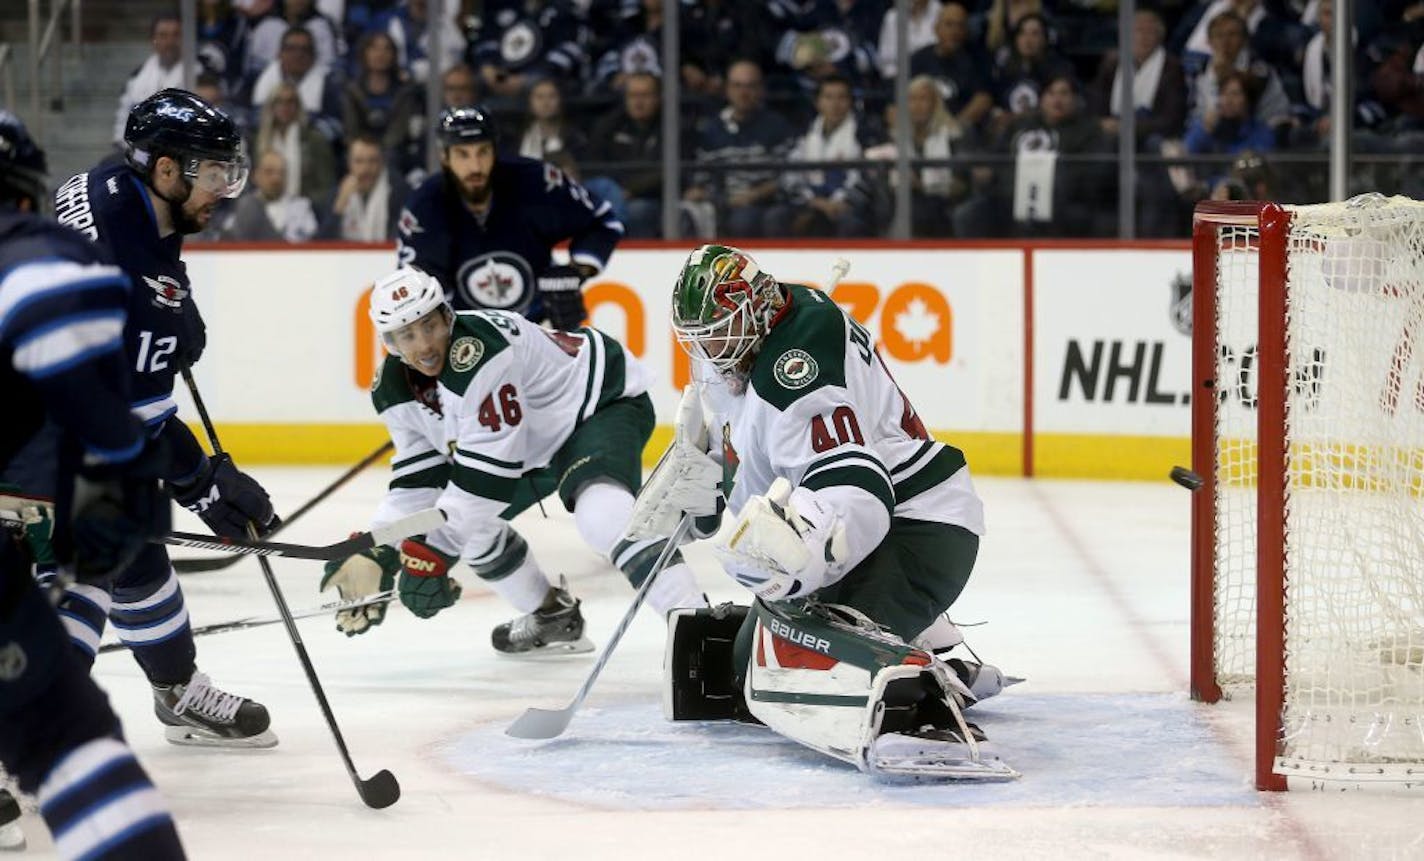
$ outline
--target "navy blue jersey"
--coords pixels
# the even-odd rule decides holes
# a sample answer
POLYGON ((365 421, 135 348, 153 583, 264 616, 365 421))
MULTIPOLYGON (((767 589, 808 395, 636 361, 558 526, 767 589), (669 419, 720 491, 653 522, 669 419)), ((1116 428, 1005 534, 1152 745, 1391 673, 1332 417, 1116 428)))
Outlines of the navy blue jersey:
POLYGON ((491 173, 492 202, 483 222, 468 210, 444 171, 427 179, 411 195, 398 223, 398 265, 416 267, 439 279, 456 310, 496 309, 513 311, 537 320, 543 315, 535 291, 535 279, 551 266, 551 247, 569 239, 571 260, 602 270, 624 230, 608 203, 595 197, 553 165, 523 157, 500 157, 491 173))
POLYGON ((0 424, 0 468, 41 427, 46 414, 80 441, 90 462, 129 462, 143 446, 142 428, 130 413, 122 335, 131 282, 119 268, 106 262, 100 249, 52 221, 28 214, 0 211, 0 397, 6 405, 5 419, 0 424))
POLYGON ((55 215, 59 221, 91 238, 129 276, 132 286, 123 341, 129 362, 131 409, 153 436, 162 433, 173 436, 169 450, 174 460, 164 477, 180 482, 202 468, 205 457, 182 422, 168 421, 178 411, 173 396, 174 381, 181 368, 180 359, 200 354, 205 336, 201 317, 190 293, 189 278, 181 258, 182 234, 176 232, 160 238, 155 214, 141 178, 123 163, 75 175, 55 192, 55 215))

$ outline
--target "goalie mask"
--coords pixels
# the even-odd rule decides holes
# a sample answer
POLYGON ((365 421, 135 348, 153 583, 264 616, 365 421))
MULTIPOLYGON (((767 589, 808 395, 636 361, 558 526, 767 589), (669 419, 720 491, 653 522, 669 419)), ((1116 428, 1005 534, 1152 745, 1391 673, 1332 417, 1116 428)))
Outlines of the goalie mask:
POLYGON ((418 269, 401 268, 377 281, 371 291, 370 316, 387 349, 416 370, 431 376, 438 376, 448 347, 454 313, 438 280, 418 269))
POLYGON ((672 301, 672 325, 679 343, 692 357, 706 361, 724 375, 745 371, 758 346, 785 307, 784 293, 775 278, 761 270, 748 254, 729 246, 711 244, 701 246, 692 252, 679 274, 672 301))

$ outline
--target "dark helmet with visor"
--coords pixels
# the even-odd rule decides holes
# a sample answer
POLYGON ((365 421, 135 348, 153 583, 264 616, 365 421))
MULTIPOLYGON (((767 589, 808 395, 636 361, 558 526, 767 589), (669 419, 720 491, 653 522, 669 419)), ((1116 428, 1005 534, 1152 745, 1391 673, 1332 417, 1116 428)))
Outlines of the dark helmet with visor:
POLYGON ((29 197, 37 208, 46 198, 47 163, 45 154, 32 139, 23 123, 18 117, 6 110, 0 109, 0 201, 10 201, 29 197))
POLYGON ((442 148, 448 148, 455 145, 489 141, 493 144, 497 143, 497 130, 488 113, 480 107, 467 106, 447 108, 441 114, 438 121, 437 134, 442 148))
POLYGON ((185 177, 196 187, 226 197, 237 197, 245 187, 249 166, 242 137, 235 123, 224 113, 199 96, 181 89, 171 88, 158 92, 134 106, 127 119, 124 136, 128 164, 147 178, 160 157, 167 156, 178 162, 185 177))

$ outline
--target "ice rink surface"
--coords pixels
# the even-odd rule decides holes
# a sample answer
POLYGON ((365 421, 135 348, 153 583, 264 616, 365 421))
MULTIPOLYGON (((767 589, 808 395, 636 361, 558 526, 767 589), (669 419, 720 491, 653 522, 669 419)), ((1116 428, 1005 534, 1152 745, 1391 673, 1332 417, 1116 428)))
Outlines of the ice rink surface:
MULTIPOLYGON (((666 723, 659 706, 664 624, 645 609, 564 737, 543 744, 507 739, 502 728, 528 705, 563 707, 591 668, 592 655, 534 662, 497 657, 488 646, 489 630, 513 613, 464 570, 464 600, 435 618, 421 621, 394 604, 383 625, 362 637, 346 639, 326 617, 298 623, 362 776, 390 768, 404 790, 396 806, 379 812, 362 806, 342 766, 281 625, 199 638, 198 662, 219 686, 266 703, 281 744, 267 751, 225 751, 170 746, 153 716, 149 687, 126 652, 100 656, 95 672, 124 722, 127 736, 172 807, 191 858, 707 859, 1170 858, 1424 858, 1424 795, 1313 791, 1268 795, 1251 790, 1249 701, 1202 707, 1187 700, 1189 493, 1170 483, 1105 483, 978 478, 989 527, 974 576, 953 612, 981 657, 1029 680, 971 712, 1023 779, 1012 784, 889 786, 755 727, 666 723)), ((628 606, 632 588, 581 544, 568 516, 556 502, 544 519, 536 509, 515 522, 548 572, 567 575, 600 648, 628 606)), ((273 611, 256 561, 245 560, 223 572, 187 575, 182 580, 194 626, 273 611)), ((328 543, 364 526, 384 488, 385 470, 375 467, 303 518, 285 537, 295 542, 328 543)), ((282 513, 296 508, 340 472, 338 468, 254 468, 282 513)), ((293 610, 335 600, 317 592, 319 563, 276 560, 273 564, 293 610)), ((695 545, 687 554, 712 601, 747 599, 695 545)), ((32 848, 18 859, 53 857, 41 822, 31 814, 25 821, 32 848)), ((180 511, 183 529, 202 526, 180 511)))

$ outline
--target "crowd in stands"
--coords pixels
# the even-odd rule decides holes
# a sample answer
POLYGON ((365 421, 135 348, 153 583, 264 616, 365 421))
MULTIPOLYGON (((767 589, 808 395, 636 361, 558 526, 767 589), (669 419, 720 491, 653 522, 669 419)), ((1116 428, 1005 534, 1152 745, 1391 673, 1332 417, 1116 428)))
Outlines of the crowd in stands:
MULTIPOLYGON (((1163 0, 1140 4, 1132 29, 1133 80, 1119 74, 1116 3, 1111 0, 913 0, 903 48, 892 0, 681 0, 678 18, 682 191, 678 215, 683 235, 741 237, 869 237, 885 234, 895 209, 895 161, 901 145, 910 149, 912 232, 919 237, 1115 236, 1120 106, 1126 86, 1136 117, 1138 236, 1184 236, 1196 201, 1262 195, 1289 202, 1325 198, 1324 159, 1279 159, 1278 153, 1324 154, 1329 143, 1333 14, 1330 0, 1163 0), (898 141, 893 85, 900 63, 909 64, 908 140, 898 141)), ((499 119, 502 152, 552 161, 613 205, 634 238, 662 235, 663 0, 446 0, 444 21, 430 21, 426 0, 198 0, 199 93, 226 109, 248 132, 254 173, 249 192, 216 220, 211 237, 250 240, 388 240, 406 193, 425 176, 426 88, 439 87, 443 106, 482 104, 499 119), (438 27, 439 57, 427 50, 438 27)), ((1424 196, 1424 171, 1409 157, 1424 150, 1424 0, 1356 2, 1352 139, 1357 153, 1397 156, 1363 161, 1354 180, 1366 188, 1424 196)), ((115 129, 117 140, 129 106, 160 88, 182 84, 177 13, 152 22, 152 53, 122 90, 115 129)))

